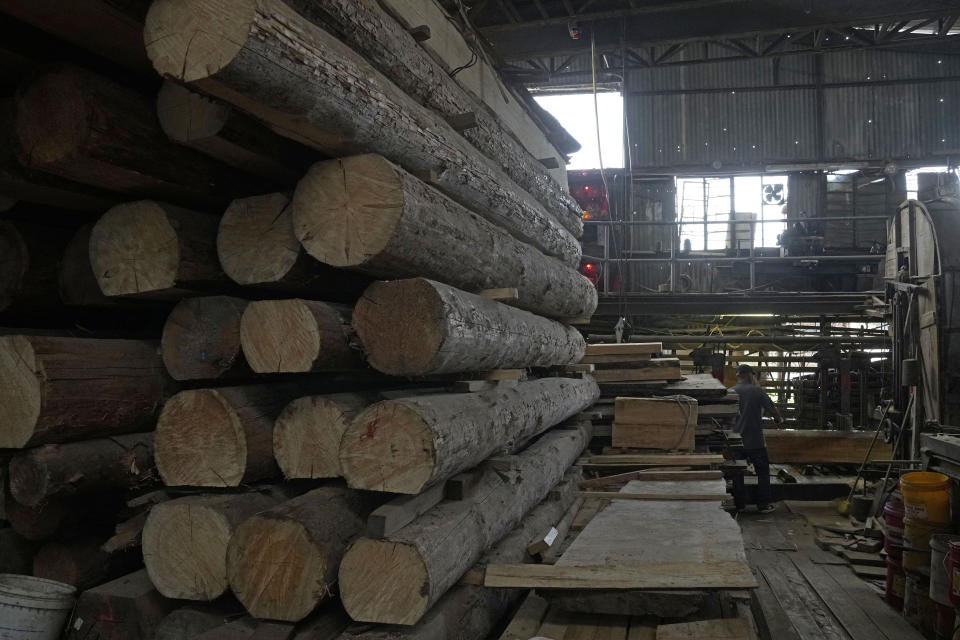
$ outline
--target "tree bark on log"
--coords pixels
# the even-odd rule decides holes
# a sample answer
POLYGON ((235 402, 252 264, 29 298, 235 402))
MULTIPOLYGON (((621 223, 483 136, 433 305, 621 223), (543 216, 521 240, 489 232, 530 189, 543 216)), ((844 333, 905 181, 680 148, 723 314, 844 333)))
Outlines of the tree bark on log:
POLYGON ((583 357, 585 342, 578 331, 567 325, 423 278, 373 283, 355 306, 352 322, 371 366, 388 375, 412 376, 509 368, 539 367, 577 363, 583 357))
POLYGON ((33 560, 33 576, 54 580, 75 586, 80 592, 133 571, 142 566, 139 551, 135 549, 107 553, 100 548, 103 541, 99 538, 85 538, 65 543, 55 542, 47 543, 38 550, 33 560))
POLYGON ((355 271, 342 270, 323 263, 306 253, 293 231, 291 198, 288 194, 278 192, 234 200, 221 218, 217 236, 217 249, 220 262, 227 275, 236 283, 294 296, 344 302, 354 302, 372 279, 355 271))
POLYGON ((371 406, 355 417, 342 437, 340 448, 340 465, 349 487, 406 494, 416 494, 478 464, 498 451, 508 451, 596 402, 600 391, 592 378, 561 378, 557 377, 521 383, 511 387, 498 386, 488 392, 432 395, 383 401, 371 406))
POLYGON ((412 171, 434 173, 436 187, 522 239, 576 267, 582 250, 576 239, 531 196, 525 193, 491 161, 479 153, 442 118, 419 104, 372 67, 364 58, 279 0, 245 0, 233 7, 228 21, 216 0, 155 0, 148 14, 145 29, 146 48, 156 70, 164 77, 170 77, 231 103, 270 124, 278 133, 336 155, 370 151, 380 153, 412 171))
POLYGON ((156 464, 165 484, 169 486, 232 487, 280 475, 273 456, 273 421, 291 399, 318 392, 319 382, 286 382, 271 385, 254 385, 181 391, 165 402, 157 424, 155 447, 156 464))
POLYGON ((581 207, 550 175, 543 166, 498 119, 491 109, 459 84, 413 37, 409 32, 374 0, 295 0, 290 4, 312 21, 336 36, 364 57, 400 88, 420 103, 448 119, 467 113, 475 115, 476 125, 460 132, 468 141, 543 205, 569 231, 578 238, 582 235, 581 207))
POLYGON ((518 288, 517 306, 548 316, 566 318, 591 316, 598 304, 595 285, 577 271, 522 242, 427 185, 380 155, 368 154, 316 163, 299 182, 293 200, 293 229, 308 254, 327 264, 356 269, 387 278, 425 276, 468 290, 511 287, 518 288))
POLYGON ((340 565, 339 578, 341 598, 349 615, 356 621, 411 625, 417 623, 430 608, 482 555, 515 526, 532 507, 542 500, 589 443, 590 426, 582 426, 572 430, 556 430, 546 434, 518 456, 516 468, 510 471, 486 470, 473 494, 466 500, 444 502, 388 538, 380 540, 361 538, 351 544, 340 565))
POLYGON ((339 449, 342 437, 352 419, 363 410, 374 403, 386 399, 429 393, 429 390, 402 389, 393 391, 377 391, 305 396, 294 400, 285 407, 275 421, 273 435, 274 456, 286 479, 315 479, 341 477, 342 473, 339 457, 339 449))
POLYGON ((144 561, 152 582, 164 596, 179 599, 209 601, 223 595, 228 587, 227 566, 226 562, 228 543, 240 524, 255 514, 271 508, 284 501, 288 496, 278 489, 264 492, 190 496, 161 503, 152 508, 142 534, 142 546, 144 561))
POLYGON ((150 640, 158 624, 179 603, 162 597, 149 580, 146 571, 141 569, 81 593, 70 622, 66 626, 66 640, 150 640))
POLYGON ((160 349, 167 372, 176 380, 220 380, 230 377, 253 376, 243 356, 240 337, 241 317, 248 304, 248 300, 227 296, 210 296, 183 299, 177 304, 167 317, 163 330, 160 349))
POLYGON ((77 67, 65 66, 40 75, 20 88, 16 100, 15 134, 21 163, 26 167, 136 198, 156 198, 188 205, 221 207, 238 195, 238 186, 245 194, 268 191, 271 183, 238 171, 168 140, 157 122, 154 104, 144 96, 101 76, 77 67))
POLYGON ((11 309, 50 310, 59 306, 58 286, 59 260, 70 239, 70 231, 46 224, 42 225, 4 219, 0 224, 0 311, 11 309))
POLYGON ((360 350, 352 345, 354 334, 350 321, 352 311, 349 307, 301 299, 255 301, 249 303, 243 313, 240 325, 240 340, 246 360, 255 373, 304 373, 314 371, 354 371, 367 369, 360 350))
POLYGON ((228 105, 204 96, 170 80, 165 80, 157 97, 157 114, 161 128, 171 140, 253 175, 263 176, 278 184, 291 185, 297 181, 317 154, 304 147, 274 133, 258 122, 238 112, 228 105))
POLYGON ((332 595, 340 561, 350 541, 362 532, 369 509, 359 493, 339 486, 327 486, 316 489, 248 519, 240 525, 231 540, 227 552, 227 570, 231 589, 253 617, 297 622, 306 617, 319 603, 332 595))
POLYGON ((13 457, 10 462, 10 492, 16 501, 26 506, 35 507, 51 496, 63 497, 105 489, 128 489, 149 484, 158 480, 153 460, 153 433, 141 433, 63 444, 51 444, 29 450, 13 457))
POLYGON ((90 260, 89 247, 93 224, 87 224, 78 229, 64 250, 60 263, 60 270, 58 278, 58 289, 61 301, 67 306, 96 306, 115 305, 118 301, 104 295, 94 273, 90 260))
POLYGON ((202 291, 233 286, 220 267, 215 246, 218 221, 216 216, 189 210, 154 201, 137 201, 116 206, 107 211, 96 223, 91 232, 89 250, 92 268, 103 293, 108 296, 135 296, 143 298, 166 299, 184 296, 186 291, 202 291))
POLYGON ((158 410, 164 391, 161 362, 154 343, 134 340, 107 340, 16 335, 0 336, 0 404, 4 417, 0 424, 0 448, 17 448, 135 432, 148 426, 158 410))

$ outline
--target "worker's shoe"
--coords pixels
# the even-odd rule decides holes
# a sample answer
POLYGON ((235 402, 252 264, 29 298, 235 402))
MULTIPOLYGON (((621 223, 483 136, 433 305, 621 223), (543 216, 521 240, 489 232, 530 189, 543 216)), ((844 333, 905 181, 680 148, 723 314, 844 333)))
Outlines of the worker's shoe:
POLYGON ((767 506, 758 507, 757 512, 761 514, 768 514, 774 512, 776 508, 774 505, 765 505, 767 506))

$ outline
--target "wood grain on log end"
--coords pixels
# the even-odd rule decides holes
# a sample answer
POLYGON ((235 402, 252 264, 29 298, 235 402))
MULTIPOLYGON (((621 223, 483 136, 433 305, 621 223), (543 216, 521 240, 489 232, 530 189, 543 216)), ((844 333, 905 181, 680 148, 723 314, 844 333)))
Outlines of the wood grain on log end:
POLYGON ((251 615, 258 618, 298 621, 308 615, 319 602, 332 594, 331 586, 321 579, 330 570, 321 546, 316 545, 305 527, 295 520, 274 518, 266 514, 251 518, 239 526, 230 543, 227 562, 229 581, 234 593, 251 615))
POLYGON ((252 285, 278 282, 284 278, 296 264, 302 248, 293 231, 290 197, 283 193, 272 193, 234 200, 226 210, 220 222, 217 237, 217 249, 220 262, 226 274, 234 281, 242 285, 252 285))
POLYGON ((13 302, 21 286, 22 280, 28 271, 30 258, 28 249, 18 230, 12 223, 5 221, 0 221, 0 310, 4 309, 13 302))
POLYGON ((403 212, 404 193, 400 179, 393 165, 381 156, 374 153, 315 163, 298 184, 293 197, 293 220, 295 235, 310 255, 324 263, 341 267, 361 265, 371 257, 381 253, 391 238, 403 212))
POLYGON ((249 365, 256 373, 303 373, 315 370, 346 371, 362 368, 362 360, 349 344, 348 325, 349 309, 336 307, 325 303, 298 299, 252 301, 243 312, 240 333, 243 351, 249 365))
POLYGON ((370 365, 379 371, 391 375, 420 375, 429 372, 429 368, 445 339, 442 329, 447 325, 436 320, 445 316, 444 301, 429 281, 420 278, 389 282, 376 282, 371 285, 357 303, 353 317, 353 326, 362 342, 370 365))
POLYGON ((194 600, 212 600, 225 593, 228 587, 226 564, 226 548, 234 530, 229 521, 214 505, 235 496, 199 496, 179 499, 153 506, 142 534, 143 557, 151 580, 161 594, 167 597, 194 600))
POLYGON ((89 250, 92 268, 102 291, 109 296, 130 295, 173 288, 176 282, 180 257, 180 246, 176 230, 169 220, 163 207, 152 201, 138 201, 115 206, 109 210, 97 221, 91 233, 89 250))
POLYGON ((194 92, 172 81, 166 80, 159 91, 157 99, 157 114, 162 129, 172 140, 183 143, 214 136, 225 126, 230 114, 230 107, 194 92))
POLYGON ((342 473, 339 458, 339 448, 342 437, 348 426, 348 418, 342 407, 333 400, 322 396, 307 396, 296 399, 287 405, 276 420, 273 433, 274 456, 285 477, 289 479, 304 478, 326 478, 339 477, 342 473))
POLYGON ((428 607, 430 587, 426 567, 419 553, 412 545, 390 541, 360 538, 351 545, 341 562, 339 573, 341 599, 348 614, 354 621, 412 625, 420 619, 428 607))
POLYGON ((24 336, 14 335, 0 337, 0 407, 3 407, 3 420, 0 426, 0 448, 20 448, 25 446, 32 437, 41 411, 43 399, 42 368, 38 363, 34 349, 28 338, 24 336))
POLYGON ((230 404, 217 390, 210 389, 180 391, 165 403, 157 424, 155 454, 157 466, 164 483, 169 486, 196 486, 223 487, 238 486, 243 478, 247 458, 245 432, 238 416, 230 404))
POLYGON ((343 435, 340 446, 340 463, 343 474, 351 488, 409 494, 417 494, 422 490, 431 476, 435 462, 435 448, 432 430, 420 415, 402 401, 387 400, 372 405, 355 417, 343 435))
POLYGON ((161 354, 168 373, 177 380, 214 379, 219 378, 243 361, 240 338, 240 319, 247 304, 247 300, 226 296, 186 298, 178 303, 171 312, 164 325, 161 342, 161 354))
POLYGON ((161 76, 175 78, 184 82, 190 82, 205 78, 226 67, 241 50, 249 35, 249 28, 259 3, 254 0, 159 0, 152 3, 145 22, 144 40, 148 56, 161 76))

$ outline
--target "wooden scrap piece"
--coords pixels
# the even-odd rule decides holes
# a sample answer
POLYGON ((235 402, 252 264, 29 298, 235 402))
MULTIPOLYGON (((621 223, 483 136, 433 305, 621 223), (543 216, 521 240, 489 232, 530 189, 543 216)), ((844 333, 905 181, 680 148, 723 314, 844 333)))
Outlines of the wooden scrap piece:
POLYGON ((622 566, 573 566, 524 564, 520 565, 487 565, 484 583, 485 587, 517 588, 610 589, 710 589, 755 588, 758 584, 746 562, 730 561, 692 562, 658 563, 644 567, 622 566))
POLYGON ((526 597, 501 635, 499 640, 527 640, 537 635, 548 609, 548 602, 531 591, 526 597))
POLYGON ((430 509, 444 499, 445 486, 441 484, 430 488, 417 495, 405 495, 399 496, 374 510, 367 519, 365 534, 372 538, 383 538, 391 535, 411 522, 417 517, 430 509))

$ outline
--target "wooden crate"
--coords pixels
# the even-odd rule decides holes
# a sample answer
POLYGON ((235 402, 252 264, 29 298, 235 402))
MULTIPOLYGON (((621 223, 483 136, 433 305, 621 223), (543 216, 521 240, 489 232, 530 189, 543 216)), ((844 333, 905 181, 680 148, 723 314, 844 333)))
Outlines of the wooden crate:
POLYGON ((698 404, 696 400, 685 396, 672 396, 661 398, 636 398, 618 397, 615 401, 615 419, 612 431, 612 446, 619 447, 689 450, 694 448, 696 426, 698 419, 698 404))

